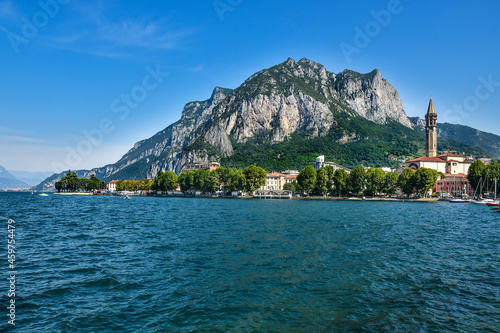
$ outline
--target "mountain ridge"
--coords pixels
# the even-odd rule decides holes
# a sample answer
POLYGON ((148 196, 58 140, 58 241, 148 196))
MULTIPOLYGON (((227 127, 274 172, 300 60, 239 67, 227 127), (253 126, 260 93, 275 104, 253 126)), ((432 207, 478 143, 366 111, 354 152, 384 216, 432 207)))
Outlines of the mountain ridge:
MULTIPOLYGON (((437 130, 438 128, 438 136, 442 138, 455 140, 471 146, 482 146, 493 155, 494 158, 500 158, 500 136, 495 134, 475 129, 469 126, 444 122, 445 123, 438 123, 437 130)), ((419 117, 412 117, 410 118, 416 129, 425 130, 425 121, 419 117)))
MULTIPOLYGON (((216 87, 208 100, 190 102, 185 105, 180 119, 149 138, 138 142, 116 163, 79 172, 86 177, 93 173, 103 180, 153 178, 160 171, 172 170, 178 173, 187 165, 194 162, 205 163, 214 159, 222 161, 226 166, 239 166, 256 163, 266 167, 277 167, 297 168, 314 160, 313 155, 323 154, 337 162, 347 164, 395 165, 394 159, 404 156, 416 156, 424 145, 425 139, 418 127, 406 114, 398 92, 381 74, 378 69, 363 74, 347 69, 339 73, 330 72, 322 65, 305 58, 297 61, 289 57, 285 62, 260 71, 252 75, 238 87, 234 89, 216 87), (275 156, 270 153, 275 148, 279 151, 275 156), (288 154, 292 151, 296 153, 296 158, 288 154)), ((455 141, 444 140, 441 145, 484 154, 484 150, 467 146, 455 141)), ((52 177, 48 183, 52 184, 57 177, 52 177)))

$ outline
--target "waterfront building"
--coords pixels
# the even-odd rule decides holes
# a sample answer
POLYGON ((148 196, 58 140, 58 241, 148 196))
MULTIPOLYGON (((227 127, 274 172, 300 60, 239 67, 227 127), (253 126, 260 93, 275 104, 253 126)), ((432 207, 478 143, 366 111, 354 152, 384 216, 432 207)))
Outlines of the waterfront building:
POLYGON ((322 156, 317 157, 313 165, 316 171, 317 170, 320 168, 327 166, 331 166, 334 168, 334 172, 335 171, 339 169, 343 169, 348 173, 350 173, 351 170, 340 165, 336 163, 332 162, 325 162, 325 158, 324 155, 320 155, 322 156))
POLYGON ((470 196, 474 194, 474 189, 471 187, 466 174, 446 174, 444 178, 438 180, 437 182, 435 192, 445 192, 453 196, 461 193, 464 194, 464 193, 470 196))
POLYGON ((416 159, 410 160, 406 162, 407 167, 411 168, 415 170, 423 167, 433 169, 439 172, 446 174, 456 175, 461 174, 467 174, 469 168, 472 163, 471 161, 466 160, 464 156, 459 155, 450 153, 446 153, 435 157, 421 157, 416 159))
POLYGON ((111 181, 107 183, 106 184, 106 189, 110 192, 116 192, 116 188, 118 181, 119 180, 115 180, 111 181))
POLYGON ((265 191, 278 191, 283 190, 284 185, 291 182, 296 181, 297 177, 297 174, 287 174, 283 173, 271 172, 266 175, 266 182, 264 186, 260 187, 260 190, 265 191))

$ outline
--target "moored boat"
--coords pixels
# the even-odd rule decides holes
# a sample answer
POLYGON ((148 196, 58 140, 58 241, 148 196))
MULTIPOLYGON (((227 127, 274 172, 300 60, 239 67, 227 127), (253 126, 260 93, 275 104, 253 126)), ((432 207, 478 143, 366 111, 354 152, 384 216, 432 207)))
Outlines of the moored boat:
POLYGON ((449 200, 449 203, 467 203, 471 202, 469 200, 459 199, 452 199, 454 200, 449 200))

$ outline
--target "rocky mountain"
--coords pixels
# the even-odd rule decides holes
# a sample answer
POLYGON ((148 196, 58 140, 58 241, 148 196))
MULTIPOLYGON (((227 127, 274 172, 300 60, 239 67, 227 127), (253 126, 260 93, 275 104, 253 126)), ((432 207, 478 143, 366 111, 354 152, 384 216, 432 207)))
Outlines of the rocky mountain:
MULTIPOLYGON (((347 69, 337 74, 327 71, 324 66, 307 59, 297 61, 289 59, 282 63, 254 74, 235 90, 216 87, 208 100, 188 103, 183 109, 181 119, 148 139, 138 142, 115 164, 80 172, 85 178, 94 173, 103 180, 153 178, 159 171, 172 170, 178 173, 186 166, 194 162, 205 163, 215 159, 228 167, 242 167, 252 164, 257 164, 267 169, 301 168, 309 164, 320 154, 347 166, 358 164, 381 166, 395 165, 401 156, 415 156, 424 145, 424 136, 406 115, 398 92, 381 75, 378 69, 364 75, 347 69)), ((54 176, 45 182, 51 186, 62 174, 54 176)), ((456 143, 449 144, 456 148, 456 143)))
MULTIPOLYGON (((482 147, 486 150, 495 158, 500 158, 500 136, 491 133, 485 132, 463 125, 446 123, 438 123, 438 134, 440 138, 450 139, 472 146, 482 147)), ((418 117, 412 117, 411 120, 416 129, 423 131, 425 130, 425 121, 418 117)))

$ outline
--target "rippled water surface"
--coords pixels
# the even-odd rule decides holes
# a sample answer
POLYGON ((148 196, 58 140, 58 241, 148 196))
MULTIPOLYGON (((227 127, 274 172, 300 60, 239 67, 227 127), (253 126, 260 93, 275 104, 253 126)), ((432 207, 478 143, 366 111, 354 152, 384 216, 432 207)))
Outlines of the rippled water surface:
MULTIPOLYGON (((71 197, 0 193, 0 214, 3 226, 4 276, 7 272, 7 219, 16 220, 17 262, 16 328, 21 332, 379 332, 500 332, 500 215, 483 206, 420 203, 165 198, 71 197)), ((2 290, 2 309, 8 305, 8 282, 4 279, 2 290)), ((7 330, 7 310, 0 310, 0 330, 7 330)))

